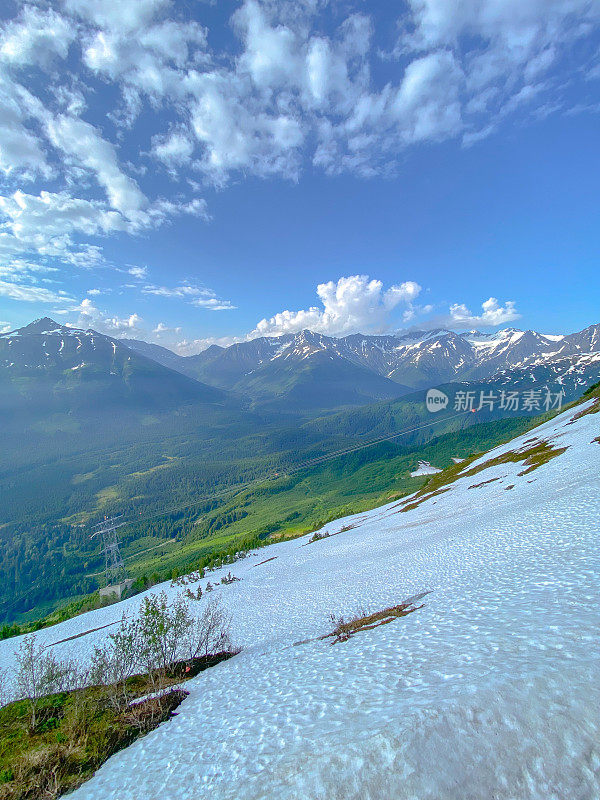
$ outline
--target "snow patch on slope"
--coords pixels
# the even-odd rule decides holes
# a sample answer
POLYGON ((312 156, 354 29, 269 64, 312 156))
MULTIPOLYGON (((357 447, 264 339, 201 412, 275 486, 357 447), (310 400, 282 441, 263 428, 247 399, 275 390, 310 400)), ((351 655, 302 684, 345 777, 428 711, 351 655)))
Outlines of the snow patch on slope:
MULTIPOLYGON (((329 537, 308 545, 308 537, 273 546, 209 576, 212 583, 230 568, 242 580, 216 590, 234 615, 236 640, 246 649, 238 656, 202 673, 185 685, 190 692, 174 718, 110 759, 89 782, 71 795, 75 800, 179 800, 186 798, 220 800, 384 800, 447 800, 587 798, 600 797, 600 666, 597 651, 600 616, 598 593, 600 516, 598 414, 572 421, 575 411, 569 411, 533 431, 480 457, 468 470, 506 452, 531 447, 533 437, 568 450, 525 476, 522 463, 500 463, 452 483, 446 492, 405 511, 399 502, 328 524, 329 537), (330 631, 329 613, 347 613, 361 606, 376 610, 430 589, 424 609, 336 645, 318 640, 294 647, 292 643, 330 631)), ((134 612, 141 600, 137 597, 39 632, 48 644, 134 612)), ((57 653, 85 659, 107 632, 98 631, 55 647, 57 653)), ((2 661, 10 662, 15 640, 0 643, 2 661)), ((165 590, 173 597, 179 590, 166 584, 165 590)))
POLYGON ((418 461, 418 466, 416 470, 410 473, 411 477, 417 477, 435 474, 441 472, 442 470, 431 465, 428 461, 418 461))

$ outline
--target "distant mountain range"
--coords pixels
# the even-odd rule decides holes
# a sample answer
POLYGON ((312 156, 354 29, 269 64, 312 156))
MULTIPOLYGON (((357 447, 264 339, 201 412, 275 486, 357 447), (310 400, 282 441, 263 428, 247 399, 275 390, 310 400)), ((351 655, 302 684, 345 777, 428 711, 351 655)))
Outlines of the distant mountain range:
POLYGON ((449 382, 491 380, 505 382, 514 377, 521 382, 530 374, 534 381, 566 381, 573 389, 577 383, 587 384, 587 373, 597 374, 600 367, 600 323, 570 335, 549 335, 509 328, 490 334, 475 331, 461 333, 445 330, 424 331, 394 336, 353 335, 341 338, 330 337, 308 331, 276 337, 264 337, 225 348, 214 345, 198 355, 182 357, 163 347, 131 339, 121 340, 131 349, 175 370, 208 384, 250 398, 260 405, 320 407, 361 404, 400 396, 409 392, 449 382))
POLYGON ((25 413, 28 407, 64 411, 125 406, 138 409, 168 409, 187 404, 226 405, 232 409, 244 405, 267 411, 310 414, 390 400, 437 385, 460 382, 527 383, 563 383, 570 397, 600 374, 600 325, 593 325, 578 333, 552 336, 510 328, 491 334, 476 332, 460 333, 444 330, 425 331, 393 336, 352 335, 338 339, 307 331, 276 337, 264 337, 226 347, 212 346, 198 355, 183 357, 157 345, 131 339, 118 340, 94 331, 67 327, 45 317, 15 331, 0 335, 0 409, 25 413))
POLYGON ((91 330, 86 331, 61 325, 48 318, 43 318, 15 331, 0 335, 0 409, 19 414, 37 409, 45 412, 118 407, 166 408, 189 402, 215 404, 222 403, 227 396, 223 391, 191 378, 135 351, 116 340, 91 330))

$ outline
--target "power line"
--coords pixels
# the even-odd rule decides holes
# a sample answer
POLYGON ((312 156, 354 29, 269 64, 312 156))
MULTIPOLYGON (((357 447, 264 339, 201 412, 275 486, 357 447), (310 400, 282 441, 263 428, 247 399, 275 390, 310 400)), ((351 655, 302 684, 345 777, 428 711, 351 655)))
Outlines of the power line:
MULTIPOLYGON (((130 516, 126 518, 123 514, 119 517, 121 525, 137 522, 144 522, 158 517, 165 516, 200 505, 210 500, 224 496, 232 492, 231 500, 246 489, 259 486, 275 478, 296 473, 311 466, 331 460, 341 456, 353 453, 425 428, 463 416, 471 411, 457 413, 443 419, 436 419, 426 423, 362 443, 357 444, 349 448, 345 448, 306 460, 294 466, 275 471, 265 476, 214 492, 199 498, 194 502, 183 504, 142 517, 130 516)), ((40 584, 38 582, 17 599, 9 603, 5 601, 2 605, 12 607, 29 594, 40 584)))
MULTIPOLYGON (((132 516, 124 517, 124 521, 129 523, 146 521, 161 516, 165 516, 200 505, 210 500, 232 493, 231 500, 245 489, 254 488, 276 478, 291 475, 301 471, 309 467, 383 443, 413 432, 439 424, 443 420, 436 419, 431 422, 422 424, 396 433, 376 438, 372 440, 308 459, 288 468, 284 467, 272 470, 269 474, 225 488, 199 498, 193 502, 182 504, 141 517, 132 516)), ((445 422, 472 412, 460 412, 444 419, 445 422)))

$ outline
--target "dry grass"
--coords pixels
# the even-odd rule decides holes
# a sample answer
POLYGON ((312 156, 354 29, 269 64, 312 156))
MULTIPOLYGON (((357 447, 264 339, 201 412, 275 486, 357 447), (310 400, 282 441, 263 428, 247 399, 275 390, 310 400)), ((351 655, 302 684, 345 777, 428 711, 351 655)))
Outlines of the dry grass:
MULTIPOLYGON (((413 510, 423 503, 450 489, 452 485, 461 478, 472 477, 487 469, 504 464, 517 463, 522 463, 526 468, 517 474, 523 477, 566 451, 566 447, 558 448, 547 442, 536 438, 532 438, 526 441, 530 446, 517 451, 509 451, 501 455, 489 459, 474 467, 470 466, 481 455, 477 454, 472 456, 464 462, 453 465, 435 475, 417 492, 405 501, 399 504, 402 512, 413 510)), ((467 488, 477 488, 498 479, 494 478, 467 488)))
POLYGON ((98 686, 89 691, 81 690, 78 697, 55 696, 46 699, 48 714, 32 731, 29 727, 27 710, 22 701, 2 709, 0 716, 0 732, 2 736, 2 761, 6 765, 0 775, 0 800, 52 800, 80 786, 108 758, 169 718, 187 694, 179 689, 119 711, 113 709, 106 695, 98 686))
POLYGON ((600 398, 594 398, 594 402, 590 407, 579 412, 574 415, 568 424, 572 424, 582 417, 592 414, 600 413, 600 398))
MULTIPOLYGON (((523 463, 526 468, 519 475, 526 475, 564 452, 567 448, 557 448, 533 435, 524 441, 524 445, 531 445, 517 452, 512 451, 486 461, 476 467, 471 467, 472 463, 484 454, 478 453, 471 456, 458 464, 453 464, 442 471, 430 477, 422 487, 408 499, 399 503, 400 511, 409 511, 446 490, 461 477, 470 477, 488 468, 505 463, 523 463)), ((568 424, 572 424, 582 417, 591 414, 600 413, 600 382, 588 388, 580 399, 549 415, 548 420, 593 398, 593 404, 588 408, 576 412, 568 424)))
POLYGON ((409 614, 423 607, 423 605, 417 606, 410 602, 406 602, 372 613, 360 612, 347 621, 342 617, 336 619, 335 615, 330 615, 334 627, 333 631, 322 638, 333 638, 332 644, 345 641, 357 633, 384 625, 409 614))

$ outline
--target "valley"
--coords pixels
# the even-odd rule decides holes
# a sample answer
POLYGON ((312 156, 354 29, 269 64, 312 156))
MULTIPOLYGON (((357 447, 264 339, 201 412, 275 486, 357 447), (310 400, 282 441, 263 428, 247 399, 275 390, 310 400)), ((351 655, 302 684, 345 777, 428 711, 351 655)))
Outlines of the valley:
MULTIPOLYGON (((122 547, 127 570, 140 586, 258 545, 303 534, 340 515, 373 508, 392 496, 410 493, 423 478, 410 476, 420 459, 443 468, 457 458, 485 450, 528 427, 543 406, 531 407, 527 414, 481 408, 477 414, 458 413, 450 406, 435 418, 425 410, 425 391, 397 385, 401 396, 358 405, 354 394, 346 405, 343 379, 330 372, 337 390, 332 394, 318 372, 324 351, 323 338, 287 337, 295 353, 285 360, 286 370, 296 379, 319 385, 320 399, 301 408, 292 402, 293 394, 270 383, 270 371, 259 392, 264 402, 239 395, 239 369, 225 386, 213 387, 185 374, 149 357, 157 350, 149 346, 145 355, 96 332, 73 330, 42 319, 13 334, 0 336, 0 355, 6 354, 0 373, 0 394, 5 405, 4 449, 0 458, 0 490, 2 494, 0 619, 4 625, 33 622, 67 603, 85 603, 101 586, 103 557, 97 545, 89 539, 91 525, 104 515, 123 514, 128 524, 122 531, 122 547)), ((527 356, 533 366, 505 366, 485 380, 441 384, 449 397, 467 388, 474 393, 501 392, 503 387, 560 386, 568 402, 600 375, 596 328, 592 327, 545 360, 539 352, 527 356)), ((372 372, 368 357, 361 367, 343 362, 373 378, 374 387, 361 396, 377 397, 380 375, 372 372)), ((227 359, 250 367, 249 346, 234 345, 227 359)), ((516 335, 511 331, 493 336, 493 349, 509 350, 516 335)), ((336 349, 364 353, 353 336, 336 349)), ((425 338, 425 359, 439 339, 437 332, 425 338)), ((279 367, 282 343, 266 351, 279 367)), ((252 357, 265 358, 266 340, 259 340, 252 357)), ((419 380, 427 387, 427 371, 419 380)), ((257 376, 266 369, 255 364, 257 376)), ((401 353, 408 346, 400 339, 401 353)))

